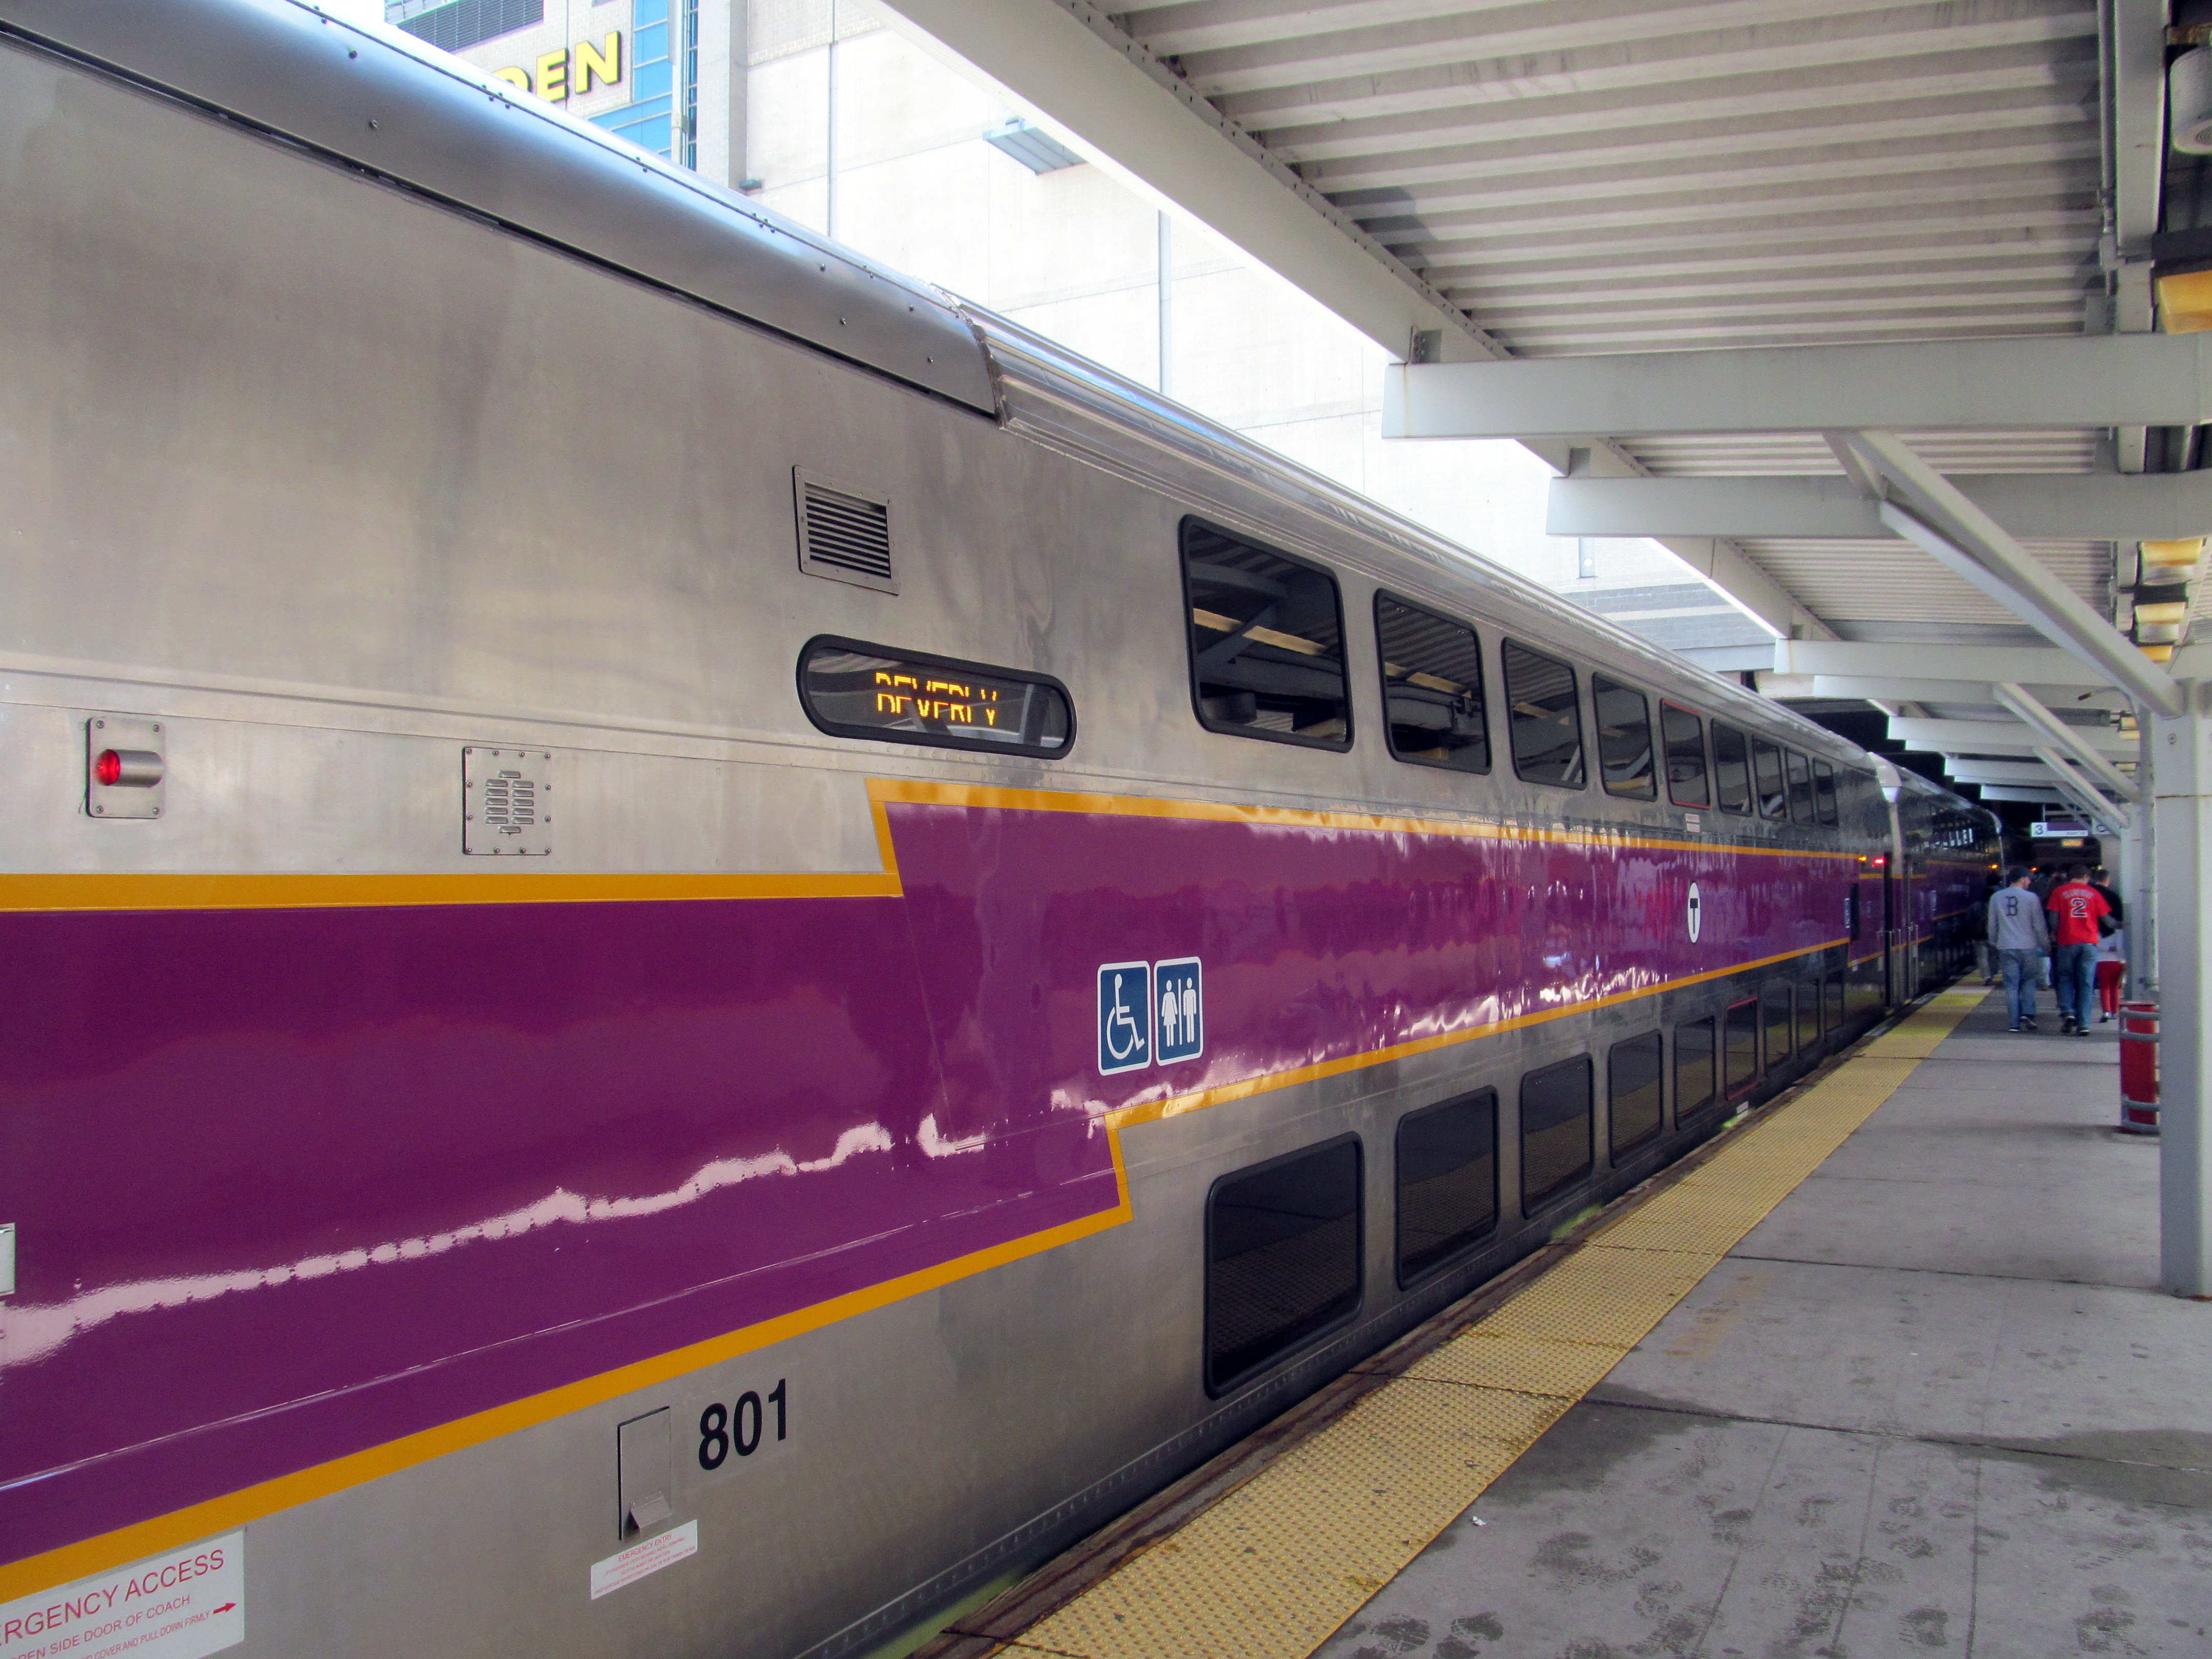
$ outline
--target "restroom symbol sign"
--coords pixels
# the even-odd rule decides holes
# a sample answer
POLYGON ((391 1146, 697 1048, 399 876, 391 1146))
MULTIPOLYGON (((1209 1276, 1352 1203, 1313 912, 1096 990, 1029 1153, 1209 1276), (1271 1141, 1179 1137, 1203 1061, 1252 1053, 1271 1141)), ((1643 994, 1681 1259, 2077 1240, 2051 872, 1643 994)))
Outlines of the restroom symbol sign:
POLYGON ((1097 1058, 1100 1074, 1108 1075, 1144 1068, 1152 1063, 1152 969, 1148 963, 1139 962, 1101 965, 1097 970, 1097 1058))
POLYGON ((1698 884, 1693 882, 1689 885, 1686 900, 1686 921, 1688 938, 1692 944, 1698 941, 1702 925, 1702 895, 1698 884))
POLYGON ((1153 1001, 1156 1008, 1156 1060, 1164 1065, 1199 1058, 1204 1050, 1204 1021, 1201 963, 1197 957, 1163 961, 1153 966, 1153 1001))

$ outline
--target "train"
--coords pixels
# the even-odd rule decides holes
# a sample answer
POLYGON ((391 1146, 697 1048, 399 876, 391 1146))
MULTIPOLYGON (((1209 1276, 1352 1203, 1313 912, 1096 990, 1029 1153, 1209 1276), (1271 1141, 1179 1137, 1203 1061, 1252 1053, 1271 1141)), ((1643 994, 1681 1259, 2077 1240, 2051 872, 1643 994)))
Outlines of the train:
POLYGON ((1990 815, 1024 330, 884 268, 390 31, 281 0, 0 0, 0 289, 9 295, 11 373, 0 379, 0 1655, 842 1656, 878 1650, 1161 1487, 1712 1135, 1966 963, 1997 842, 1990 815))

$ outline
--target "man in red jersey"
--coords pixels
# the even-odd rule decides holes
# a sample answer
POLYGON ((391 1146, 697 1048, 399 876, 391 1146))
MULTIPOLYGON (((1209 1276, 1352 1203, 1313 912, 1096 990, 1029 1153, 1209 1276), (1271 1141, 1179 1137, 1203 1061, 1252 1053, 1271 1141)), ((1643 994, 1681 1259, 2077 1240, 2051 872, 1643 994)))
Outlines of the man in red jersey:
POLYGON ((2077 864, 2071 867, 2067 882, 2052 889, 2046 904, 2052 925, 2054 985, 2062 1018, 2062 1030, 2087 1036, 2094 985, 2096 947, 2101 933, 2099 919, 2111 915, 2111 906, 2089 882, 2087 866, 2077 864))

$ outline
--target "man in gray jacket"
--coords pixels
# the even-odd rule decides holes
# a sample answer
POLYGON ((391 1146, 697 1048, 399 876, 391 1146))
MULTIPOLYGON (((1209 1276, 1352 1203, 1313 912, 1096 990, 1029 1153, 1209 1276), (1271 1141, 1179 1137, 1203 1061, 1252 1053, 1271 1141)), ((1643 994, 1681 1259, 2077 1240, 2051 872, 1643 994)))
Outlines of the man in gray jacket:
POLYGON ((2035 1011, 2039 957, 2051 950, 2042 902, 2032 887, 2033 872, 2026 866, 2015 866, 2007 872, 2008 884, 1990 897, 1987 916, 1987 938, 1997 955, 2006 990, 2009 1030, 2015 1032, 2037 1030, 2035 1011))

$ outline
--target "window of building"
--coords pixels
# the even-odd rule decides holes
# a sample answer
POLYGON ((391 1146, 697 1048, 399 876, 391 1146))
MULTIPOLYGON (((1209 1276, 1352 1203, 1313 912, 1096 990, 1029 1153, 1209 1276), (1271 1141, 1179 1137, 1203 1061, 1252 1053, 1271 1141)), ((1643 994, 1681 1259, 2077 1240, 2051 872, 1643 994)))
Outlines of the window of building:
POLYGON ((1067 690, 1051 677, 974 664, 825 635, 809 641, 799 657, 799 685, 804 711, 819 729, 837 736, 1051 758, 1068 753, 1074 736, 1074 713, 1067 690))
POLYGON ((1662 1034, 1656 1030, 1613 1045, 1608 1055, 1608 1090, 1611 1152, 1614 1158, 1658 1135, 1663 1122, 1663 1058, 1662 1034))
POLYGON ((1326 570, 1263 549, 1193 519, 1184 520, 1182 538, 1194 699, 1199 719, 1208 729, 1283 742, 1341 750, 1352 742, 1339 586, 1326 570))
POLYGON ((1592 1166, 1593 1088, 1591 1063, 1585 1054, 1523 1075, 1520 1096, 1522 1204, 1524 1214, 1534 1212, 1542 1204, 1586 1176, 1592 1166))
POLYGON ((1480 645, 1474 630, 1378 592, 1374 604, 1389 750, 1400 760, 1478 774, 1491 770, 1480 645))
POLYGON ((1724 1060, 1726 1094, 1731 1097, 1750 1088, 1759 1076, 1759 1006, 1754 998, 1735 1005, 1727 1009, 1724 1019, 1724 1060))
POLYGON ((1502 650, 1511 742, 1516 775, 1529 781, 1579 789, 1585 783, 1577 678, 1571 665, 1507 640, 1502 650))
POLYGON ((1718 1098, 1715 1020, 1709 1018, 1678 1024, 1674 1029, 1675 1113, 1678 1124, 1715 1103, 1718 1098))
POLYGON ((1785 781, 1779 745, 1755 738, 1753 744, 1755 782, 1759 814, 1768 819, 1783 819, 1787 809, 1785 781))
POLYGON ((1790 815, 1791 821, 1797 823, 1811 823, 1814 821, 1814 795, 1810 763, 1807 756, 1793 749, 1785 751, 1790 815))
POLYGON ((1771 984, 1762 988, 1761 1001, 1765 1034, 1765 1058, 1766 1067, 1771 1072, 1793 1054, 1792 988, 1787 984, 1771 984))
POLYGON ((1751 775, 1748 740, 1742 732, 1716 720, 1711 727, 1717 805, 1723 811, 1741 814, 1752 811, 1751 775))
POLYGON ((1354 1315, 1361 1297, 1362 1226, 1361 1152, 1357 1136, 1347 1136, 1223 1177, 1213 1183, 1206 1206, 1206 1384, 1218 1395, 1354 1315))
POLYGON ((1486 1089, 1407 1114, 1398 1124, 1395 1148, 1397 1273, 1401 1286, 1459 1255, 1495 1229, 1498 1216, 1497 1169, 1497 1092, 1486 1089))
POLYGON ((1839 821, 1836 772, 1832 763, 1816 759, 1812 763, 1817 822, 1825 825, 1837 825, 1839 821))
POLYGON ((1704 808, 1711 804, 1701 719, 1693 712, 1662 700, 1661 717, 1668 771, 1669 799, 1677 805, 1704 808))
POLYGON ((1645 799, 1656 799, 1655 762, 1648 700, 1644 692, 1595 673, 1592 678, 1594 711, 1597 725, 1602 782, 1607 793, 1645 799))

